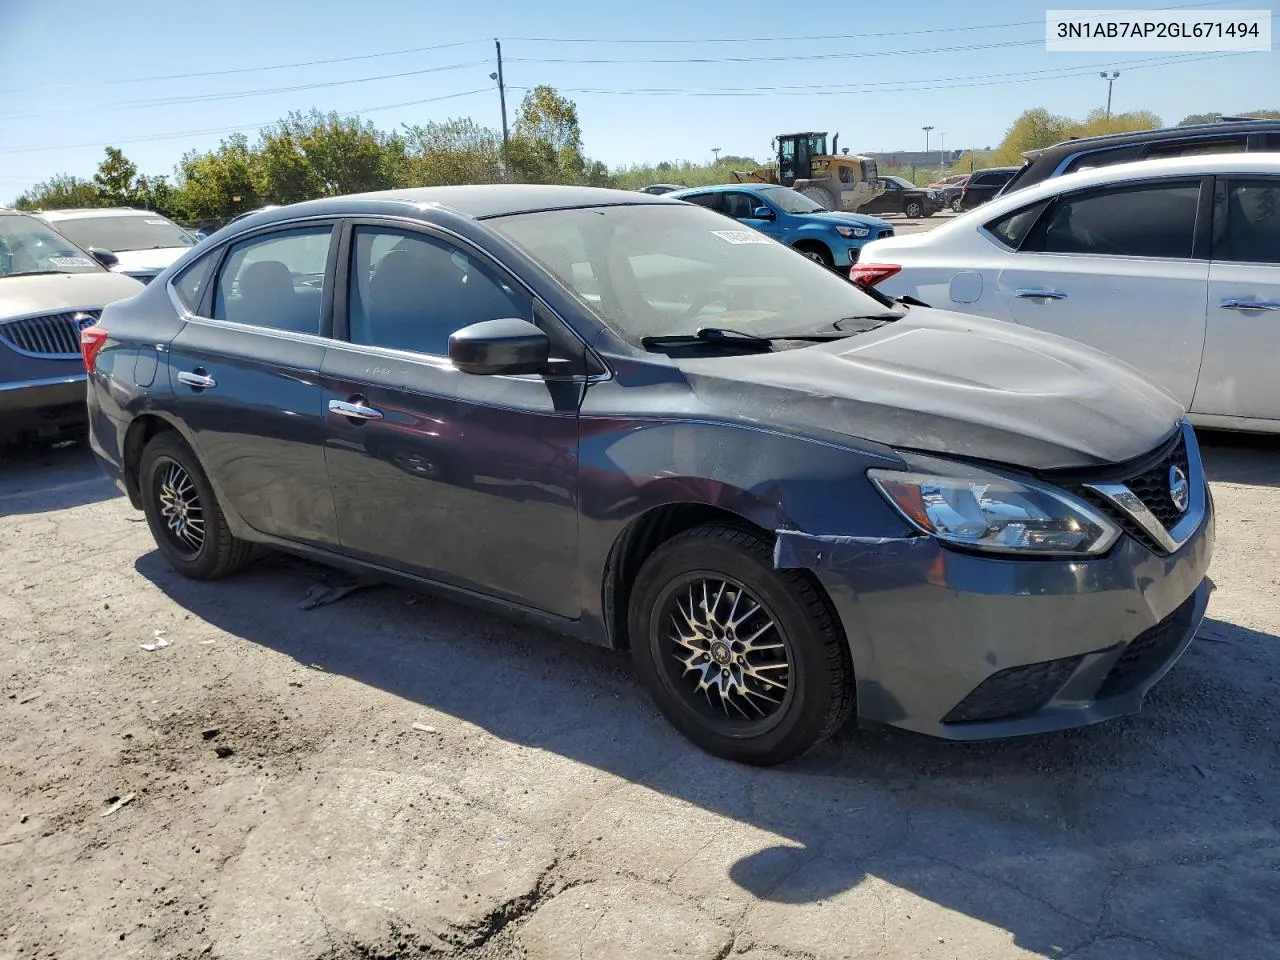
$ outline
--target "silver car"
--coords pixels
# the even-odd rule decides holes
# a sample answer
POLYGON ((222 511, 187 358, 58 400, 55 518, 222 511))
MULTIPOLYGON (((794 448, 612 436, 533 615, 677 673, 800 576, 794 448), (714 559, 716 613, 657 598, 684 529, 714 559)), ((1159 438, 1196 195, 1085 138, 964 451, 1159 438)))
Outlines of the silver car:
POLYGON ((144 287, 138 280, 107 270, 100 262, 33 216, 0 209, 0 445, 25 437, 53 437, 85 425, 85 375, 80 350, 80 330, 96 320, 105 304, 132 296, 144 287))

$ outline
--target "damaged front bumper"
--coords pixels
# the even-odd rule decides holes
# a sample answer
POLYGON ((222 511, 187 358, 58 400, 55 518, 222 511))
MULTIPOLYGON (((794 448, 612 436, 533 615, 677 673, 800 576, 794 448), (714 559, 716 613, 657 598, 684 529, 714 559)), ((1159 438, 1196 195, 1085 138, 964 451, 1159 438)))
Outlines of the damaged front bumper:
POLYGON ((808 569, 823 583, 840 617, 849 642, 857 684, 857 711, 860 722, 889 724, 933 736, 959 740, 998 738, 1070 728, 1138 712, 1147 692, 1188 648, 1204 616, 1212 583, 1205 577, 1212 554, 1214 519, 1211 505, 1199 530, 1175 554, 1160 557, 1126 535, 1102 558, 1075 561, 1015 560, 957 552, 926 536, 899 538, 822 537, 789 530, 777 531, 775 567, 808 569))

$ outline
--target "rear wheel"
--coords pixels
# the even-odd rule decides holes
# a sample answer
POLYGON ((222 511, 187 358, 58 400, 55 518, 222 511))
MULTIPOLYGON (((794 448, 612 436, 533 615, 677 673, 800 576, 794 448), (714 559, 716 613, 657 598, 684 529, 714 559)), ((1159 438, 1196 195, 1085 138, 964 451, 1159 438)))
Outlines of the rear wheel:
POLYGON ((907 218, 915 219, 921 217, 923 212, 922 204, 917 200, 908 200, 904 207, 904 213, 907 218))
POLYGON ((708 752, 727 759, 761 765, 781 763, 800 756, 830 736, 847 718, 853 703, 853 675, 845 640, 827 601, 812 582, 799 572, 774 570, 769 542, 749 530, 722 524, 706 524, 687 531, 662 544, 644 563, 634 583, 629 613, 631 648, 637 669, 662 713, 683 735, 708 752))
POLYGON ((950 205, 953 212, 959 213, 962 209, 961 202, 961 198, 957 196, 955 199, 953 199, 950 205))
POLYGON ((193 451, 176 433, 166 432, 154 437, 146 446, 141 457, 139 476, 144 513, 156 544, 171 566, 184 576, 202 580, 224 577, 243 566, 251 556, 253 545, 232 535, 210 484, 193 451))

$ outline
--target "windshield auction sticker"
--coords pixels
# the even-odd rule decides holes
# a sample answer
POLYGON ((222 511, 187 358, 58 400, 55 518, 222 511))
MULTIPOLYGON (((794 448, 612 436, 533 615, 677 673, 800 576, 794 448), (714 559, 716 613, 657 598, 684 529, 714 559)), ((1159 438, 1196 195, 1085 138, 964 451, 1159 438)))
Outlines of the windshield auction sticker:
POLYGON ((725 242, 732 244, 767 244, 773 241, 765 235, 752 230, 742 231, 728 230, 724 231, 711 231, 713 235, 725 242))
POLYGON ((1198 51, 1254 52, 1272 50, 1272 12, 1268 10, 1047 10, 1046 15, 1046 47, 1049 52, 1109 52, 1198 51))

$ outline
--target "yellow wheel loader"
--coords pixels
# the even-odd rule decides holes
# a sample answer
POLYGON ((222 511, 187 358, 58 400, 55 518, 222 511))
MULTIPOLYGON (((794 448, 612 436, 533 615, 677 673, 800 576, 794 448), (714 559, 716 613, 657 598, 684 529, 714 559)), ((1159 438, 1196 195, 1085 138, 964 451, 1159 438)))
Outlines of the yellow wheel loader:
POLYGON ((884 192, 884 184, 878 180, 875 160, 862 155, 837 154, 838 133, 832 140, 832 152, 827 153, 827 132, 779 134, 774 140, 775 162, 774 167, 732 173, 733 182, 748 183, 752 182, 781 184, 792 188, 829 210, 838 211, 854 211, 884 192))

